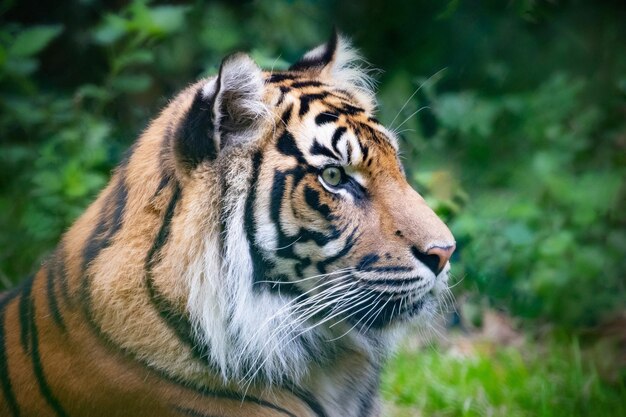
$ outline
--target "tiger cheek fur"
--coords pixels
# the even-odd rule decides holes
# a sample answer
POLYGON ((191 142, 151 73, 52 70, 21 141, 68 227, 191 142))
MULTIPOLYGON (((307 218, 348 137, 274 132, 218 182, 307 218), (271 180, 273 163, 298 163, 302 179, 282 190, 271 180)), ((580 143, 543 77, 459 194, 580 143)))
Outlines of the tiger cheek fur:
POLYGON ((406 321, 426 319, 435 307, 438 295, 444 291, 454 241, 451 233, 407 183, 399 161, 395 136, 372 118, 375 102, 368 80, 347 41, 335 34, 328 43, 312 50, 285 72, 264 72, 247 56, 239 53, 224 60, 217 76, 199 81, 182 91, 148 127, 116 170, 108 186, 64 236, 53 256, 21 287, 0 296, 0 414, 16 416, 301 416, 356 417, 379 416, 378 386, 380 370, 396 332, 406 321))

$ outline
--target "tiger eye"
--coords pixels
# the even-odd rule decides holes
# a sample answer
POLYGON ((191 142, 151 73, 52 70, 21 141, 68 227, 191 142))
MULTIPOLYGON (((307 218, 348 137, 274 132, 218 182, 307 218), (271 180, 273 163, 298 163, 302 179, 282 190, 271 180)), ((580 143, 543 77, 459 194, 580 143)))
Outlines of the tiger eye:
POLYGON ((323 170, 322 175, 323 180, 328 184, 332 186, 337 186, 341 183, 342 177, 342 172, 340 168, 336 167, 328 167, 323 170))

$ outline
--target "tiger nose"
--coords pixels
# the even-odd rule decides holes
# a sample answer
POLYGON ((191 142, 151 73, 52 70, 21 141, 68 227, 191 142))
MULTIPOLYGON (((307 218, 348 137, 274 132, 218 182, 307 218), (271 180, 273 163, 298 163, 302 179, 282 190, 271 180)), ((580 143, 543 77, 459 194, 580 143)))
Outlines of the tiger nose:
POLYGON ((441 272, 449 260, 457 245, 453 244, 446 246, 434 246, 430 248, 424 253, 420 251, 415 247, 412 248, 413 254, 433 272, 436 276, 441 272))

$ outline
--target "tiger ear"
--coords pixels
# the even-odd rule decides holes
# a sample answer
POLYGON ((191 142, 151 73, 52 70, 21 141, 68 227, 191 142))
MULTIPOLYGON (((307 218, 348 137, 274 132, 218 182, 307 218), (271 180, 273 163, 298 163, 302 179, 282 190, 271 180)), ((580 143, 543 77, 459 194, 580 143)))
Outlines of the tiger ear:
POLYGON ((216 82, 216 91, 213 107, 216 129, 216 138, 221 148, 234 143, 245 141, 250 131, 254 129, 266 110, 262 97, 264 89, 264 82, 261 69, 257 65, 248 55, 240 53, 226 58, 222 62, 216 82))
POLYGON ((309 51, 301 58, 289 68, 289 71, 310 71, 319 72, 330 69, 336 61, 339 43, 345 43, 344 39, 340 37, 336 29, 334 29, 330 39, 327 43, 320 45, 309 51))
POLYGON ((221 150, 228 146, 248 141, 256 130, 257 124, 266 110, 262 99, 264 84, 261 70, 250 57, 244 54, 234 54, 223 60, 217 77, 210 80, 196 91, 193 102, 179 124, 175 149, 178 160, 191 169, 202 161, 215 159, 221 150))
POLYGON ((317 77, 324 78, 336 85, 349 90, 357 95, 363 107, 372 112, 376 106, 374 95, 374 87, 375 83, 369 74, 372 70, 346 38, 338 33, 335 29, 327 43, 320 45, 306 53, 302 58, 290 67, 288 71, 304 72, 317 77))

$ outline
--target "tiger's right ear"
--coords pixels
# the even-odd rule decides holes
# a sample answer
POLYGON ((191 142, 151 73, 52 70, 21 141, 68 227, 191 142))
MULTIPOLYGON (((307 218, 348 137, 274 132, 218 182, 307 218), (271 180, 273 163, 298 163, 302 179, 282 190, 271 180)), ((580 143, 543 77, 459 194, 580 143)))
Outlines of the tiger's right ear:
POLYGON ((229 146, 246 142, 252 139, 258 128, 258 124, 266 110, 262 97, 264 89, 264 83, 261 70, 250 57, 244 54, 236 54, 224 59, 220 67, 219 74, 197 90, 192 104, 179 124, 176 137, 175 152, 178 160, 187 168, 193 168, 203 161, 215 159, 221 150, 229 146))

